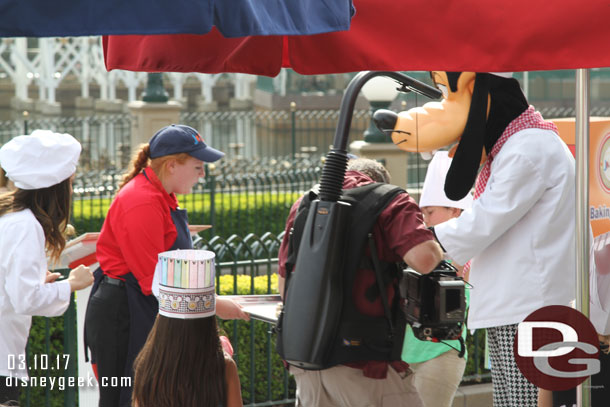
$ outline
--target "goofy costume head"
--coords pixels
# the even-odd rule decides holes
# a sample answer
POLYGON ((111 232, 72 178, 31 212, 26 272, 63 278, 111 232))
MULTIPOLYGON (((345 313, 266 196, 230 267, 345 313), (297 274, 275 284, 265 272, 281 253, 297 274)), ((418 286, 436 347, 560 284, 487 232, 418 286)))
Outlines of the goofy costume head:
POLYGON ((429 73, 435 85, 443 94, 443 100, 439 102, 431 102, 398 114, 387 110, 379 110, 374 115, 374 121, 383 132, 391 132, 393 142, 401 149, 411 152, 428 152, 457 143, 452 149, 453 160, 446 177, 444 189, 447 196, 453 200, 459 200, 466 196, 476 180, 478 169, 508 125, 528 108, 528 103, 517 80, 510 74, 494 73, 455 72, 433 71, 429 73))

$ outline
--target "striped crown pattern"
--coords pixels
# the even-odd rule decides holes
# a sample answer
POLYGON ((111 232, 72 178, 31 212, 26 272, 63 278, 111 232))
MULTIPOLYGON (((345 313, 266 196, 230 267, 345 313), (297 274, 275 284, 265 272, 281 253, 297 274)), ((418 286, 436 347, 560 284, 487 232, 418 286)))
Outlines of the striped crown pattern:
POLYGON ((159 302, 159 313, 167 317, 184 319, 208 317, 215 315, 215 253, 205 250, 175 250, 159 253, 158 262, 156 271, 159 288, 158 298, 159 302))

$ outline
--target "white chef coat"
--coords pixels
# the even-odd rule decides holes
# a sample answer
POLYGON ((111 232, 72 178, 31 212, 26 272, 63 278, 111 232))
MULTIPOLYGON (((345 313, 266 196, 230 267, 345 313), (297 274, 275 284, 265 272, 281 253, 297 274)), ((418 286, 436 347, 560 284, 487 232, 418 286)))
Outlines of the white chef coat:
POLYGON ((473 204, 472 208, 464 211, 461 216, 436 226, 435 231, 439 241, 450 257, 461 265, 471 259, 470 281, 472 285, 468 327, 474 329, 520 323, 532 312, 547 305, 568 305, 575 295, 575 161, 569 149, 553 131, 538 129, 526 129, 511 135, 491 163, 491 174, 484 192, 473 204))
POLYGON ((24 355, 31 322, 31 316, 58 316, 65 312, 69 304, 71 290, 68 281, 44 284, 48 268, 45 252, 45 239, 43 229, 30 210, 26 209, 21 211, 7 214, 0 217, 0 376, 28 377, 27 369, 19 369, 19 355, 24 355), (14 359, 15 369, 9 370, 9 358, 14 359))
MULTIPOLYGON (((589 278, 590 300, 590 319, 596 330, 599 334, 610 335, 610 270, 597 270, 594 257, 594 247, 592 244, 590 258, 590 273, 589 278)), ((610 232, 597 237, 598 244, 603 245, 610 245, 610 232)), ((592 234, 590 232, 590 242, 594 242, 592 234)))

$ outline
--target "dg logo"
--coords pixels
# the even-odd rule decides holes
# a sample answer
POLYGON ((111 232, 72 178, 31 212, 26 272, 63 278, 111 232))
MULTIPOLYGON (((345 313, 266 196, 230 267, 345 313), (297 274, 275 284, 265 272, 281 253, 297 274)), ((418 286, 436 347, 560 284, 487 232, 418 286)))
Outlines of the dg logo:
POLYGON ((547 390, 558 391, 571 389, 577 386, 590 376, 600 371, 599 352, 599 344, 597 334, 592 324, 583 314, 576 310, 565 306, 548 306, 539 309, 529 315, 518 327, 514 343, 514 354, 517 365, 525 377, 536 386, 547 390))

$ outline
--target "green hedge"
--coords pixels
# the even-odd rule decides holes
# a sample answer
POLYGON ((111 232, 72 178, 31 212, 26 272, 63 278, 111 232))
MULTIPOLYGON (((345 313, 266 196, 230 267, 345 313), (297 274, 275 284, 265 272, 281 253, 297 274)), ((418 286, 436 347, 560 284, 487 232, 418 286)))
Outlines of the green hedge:
MULTIPOLYGON (((477 374, 477 365, 479 374, 489 373, 485 366, 484 348, 485 342, 485 329, 477 329, 473 336, 469 330, 466 341, 468 353, 468 358, 464 374, 464 376, 469 376, 477 374), (477 337, 478 343, 478 351, 475 352, 475 336, 477 337)), ((483 380, 475 379, 472 381, 481 381, 483 380)))
MULTIPOLYGON (((279 356, 275 350, 275 335, 270 333, 271 325, 260 321, 253 321, 251 324, 243 321, 225 321, 219 320, 220 326, 230 339, 235 351, 234 358, 238 366, 244 404, 255 402, 263 402, 269 400, 282 400, 286 398, 294 398, 296 386, 292 377, 288 375, 279 356), (252 370, 254 372, 252 383, 250 379, 252 370), (283 387, 287 380, 287 389, 283 387)), ((219 278, 218 285, 218 292, 222 295, 231 295, 262 294, 277 293, 277 275, 271 275, 271 293, 268 289, 269 280, 267 276, 254 277, 254 291, 251 290, 252 277, 243 275, 237 276, 237 288, 234 290, 234 277, 230 275, 224 275, 219 278)))
MULTIPOLYGON (((201 233, 202 238, 210 239, 215 235, 227 238, 234 234, 245 237, 248 233, 254 233, 260 236, 267 232, 278 234, 284 229, 286 217, 293 202, 299 197, 299 193, 284 192, 280 193, 258 192, 245 193, 230 193, 216 194, 214 202, 214 218, 213 222, 209 194, 197 193, 178 197, 181 206, 187 209, 189 214, 189 223, 194 224, 213 224, 213 228, 201 233)), ((100 231, 111 201, 109 197, 95 199, 75 199, 73 203, 72 223, 78 234, 100 231)))
POLYGON ((58 388, 58 378, 64 377, 64 367, 65 363, 64 348, 64 316, 52 318, 38 317, 33 317, 28 344, 28 355, 29 377, 39 379, 46 376, 55 378, 55 386, 52 392, 50 386, 44 387, 38 386, 25 388, 21 388, 20 406, 26 406, 29 397, 29 405, 35 407, 41 407, 46 405, 47 391, 51 407, 63 407, 65 391, 61 392, 58 388), (47 352, 47 345, 45 340, 46 326, 49 330, 49 349, 47 352), (48 365, 47 369, 42 369, 41 366, 44 360, 48 361, 48 365))

